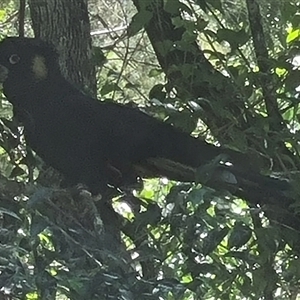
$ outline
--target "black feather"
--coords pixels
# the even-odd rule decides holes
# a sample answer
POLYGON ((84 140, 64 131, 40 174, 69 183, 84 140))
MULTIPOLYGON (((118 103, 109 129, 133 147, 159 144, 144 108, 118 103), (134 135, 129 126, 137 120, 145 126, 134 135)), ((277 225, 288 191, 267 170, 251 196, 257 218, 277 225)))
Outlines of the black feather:
POLYGON ((246 156, 238 152, 214 146, 193 137, 170 125, 155 119, 136 109, 109 102, 102 102, 88 97, 64 79, 59 70, 56 52, 52 46, 34 38, 5 38, 0 44, 0 65, 8 69, 8 78, 3 82, 4 94, 13 105, 15 113, 24 126, 26 142, 47 163, 61 172, 72 184, 81 183, 86 185, 94 192, 98 192, 106 188, 107 184, 120 188, 135 183, 139 176, 145 177, 166 176, 171 179, 183 181, 194 181, 196 177, 196 169, 209 163, 221 154, 223 161, 231 162, 231 167, 217 162, 215 169, 206 181, 208 185, 227 188, 238 196, 253 197, 252 201, 267 194, 271 197, 290 188, 287 182, 265 177, 252 170, 246 156), (8 58, 13 54, 17 54, 20 58, 19 63, 11 65, 8 58), (39 68, 46 71, 46 76, 39 76, 39 68), (232 177, 223 175, 230 172, 232 177))

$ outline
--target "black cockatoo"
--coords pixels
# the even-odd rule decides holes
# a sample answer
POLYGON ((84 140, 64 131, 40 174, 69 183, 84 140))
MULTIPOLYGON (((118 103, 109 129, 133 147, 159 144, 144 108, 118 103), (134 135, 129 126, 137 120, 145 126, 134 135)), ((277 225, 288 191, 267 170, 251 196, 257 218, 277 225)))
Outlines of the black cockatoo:
POLYGON ((285 181, 279 180, 261 175, 250 168, 251 163, 244 154, 221 147, 217 147, 195 138, 168 124, 154 118, 134 108, 106 101, 98 101, 84 94, 65 79, 60 72, 57 53, 51 45, 35 38, 6 37, 0 44, 0 81, 3 85, 3 91, 8 101, 12 103, 16 115, 23 125, 26 142, 45 162, 61 172, 71 184, 83 183, 94 193, 100 192, 109 185, 121 189, 136 182, 138 177, 152 177, 165 176, 171 179, 181 181, 195 181, 196 170, 208 164, 217 157, 221 157, 207 181, 208 186, 227 188, 234 194, 259 202, 259 197, 275 197, 289 188, 289 184, 285 181))

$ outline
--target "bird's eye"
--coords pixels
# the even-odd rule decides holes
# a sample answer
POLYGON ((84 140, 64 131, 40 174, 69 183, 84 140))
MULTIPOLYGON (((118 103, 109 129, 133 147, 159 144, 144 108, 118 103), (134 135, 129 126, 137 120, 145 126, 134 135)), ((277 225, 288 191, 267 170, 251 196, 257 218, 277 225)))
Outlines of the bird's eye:
POLYGON ((12 54, 9 58, 9 62, 12 64, 16 64, 20 61, 20 57, 16 54, 12 54))

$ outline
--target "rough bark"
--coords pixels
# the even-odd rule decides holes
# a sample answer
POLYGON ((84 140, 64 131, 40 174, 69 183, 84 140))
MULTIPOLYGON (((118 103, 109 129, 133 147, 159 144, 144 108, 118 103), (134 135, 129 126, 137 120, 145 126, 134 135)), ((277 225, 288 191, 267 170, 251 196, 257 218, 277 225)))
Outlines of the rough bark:
POLYGON ((230 137, 226 136, 226 130, 219 134, 221 128, 227 128, 229 121, 219 116, 216 112, 214 102, 222 100, 223 104, 228 110, 237 120, 236 125, 242 130, 248 127, 247 122, 247 118, 244 114, 249 113, 245 110, 243 101, 229 78, 224 76, 216 70, 205 57, 198 44, 195 42, 190 43, 188 48, 182 49, 178 44, 183 38, 185 31, 182 27, 176 28, 172 21, 173 17, 180 17, 179 11, 172 14, 164 10, 164 1, 160 0, 151 0, 147 2, 147 6, 142 0, 133 0, 133 2, 139 12, 145 10, 151 13, 152 17, 146 25, 145 29, 149 38, 158 60, 172 86, 176 88, 178 95, 186 99, 203 97, 207 99, 212 103, 208 104, 203 103, 204 112, 200 117, 209 127, 214 134, 219 137, 222 141, 227 142, 230 137), (190 76, 184 76, 178 71, 174 71, 174 66, 178 68, 184 65, 190 65, 192 70, 190 76), (169 41, 172 48, 162 52, 162 42, 169 41), (218 82, 218 86, 216 86, 215 82, 218 82))
MULTIPOLYGON (((89 19, 88 15, 87 0, 29 0, 30 9, 33 27, 35 36, 52 43, 58 51, 60 56, 60 64, 63 75, 76 86, 90 94, 96 97, 96 71, 91 59, 92 55, 92 51, 89 19)), ((91 248, 98 249, 100 243, 103 247, 103 251, 109 252, 117 257, 120 257, 120 252, 124 247, 120 239, 120 220, 117 213, 113 209, 111 203, 112 195, 102 195, 101 201, 94 202, 95 199, 76 188, 73 193, 68 193, 71 199, 75 199, 71 205, 62 197, 58 197, 56 204, 66 205, 60 210, 64 213, 71 209, 71 215, 75 217, 69 227, 74 228, 74 222, 83 222, 82 230, 94 231, 95 244, 90 243, 91 248), (92 212, 89 217, 85 216, 87 211, 92 212)), ((75 259, 82 254, 81 250, 75 249, 72 255, 75 259)), ((121 272, 118 263, 114 267, 114 272, 121 272)), ((83 266, 73 264, 74 272, 83 266)), ((76 299, 70 292, 70 299, 76 299)), ((62 227, 66 220, 58 225, 62 227)), ((101 261, 101 257, 96 258, 101 261)), ((43 211, 42 214, 47 213, 43 211)))
POLYGON ((63 74, 78 87, 95 96, 96 94, 96 82, 95 69, 91 59, 92 55, 92 51, 89 19, 87 5, 87 0, 29 0, 29 4, 33 28, 36 37, 39 37, 45 40, 53 43, 59 52, 60 56, 60 63, 63 74))

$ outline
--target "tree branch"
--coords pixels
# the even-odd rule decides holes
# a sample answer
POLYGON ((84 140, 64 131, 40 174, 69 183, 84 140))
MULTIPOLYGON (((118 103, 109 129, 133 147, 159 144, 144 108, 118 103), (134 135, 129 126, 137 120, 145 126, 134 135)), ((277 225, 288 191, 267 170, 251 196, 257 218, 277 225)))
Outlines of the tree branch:
POLYGON ((256 82, 261 86, 267 110, 271 128, 272 130, 277 131, 283 128, 283 119, 279 111, 277 102, 277 98, 275 92, 275 88, 270 71, 270 67, 268 63, 269 59, 268 50, 266 44, 265 34, 264 34, 259 6, 256 0, 246 0, 251 33, 252 34, 254 49, 257 61, 258 66, 261 74, 260 81, 256 82))

